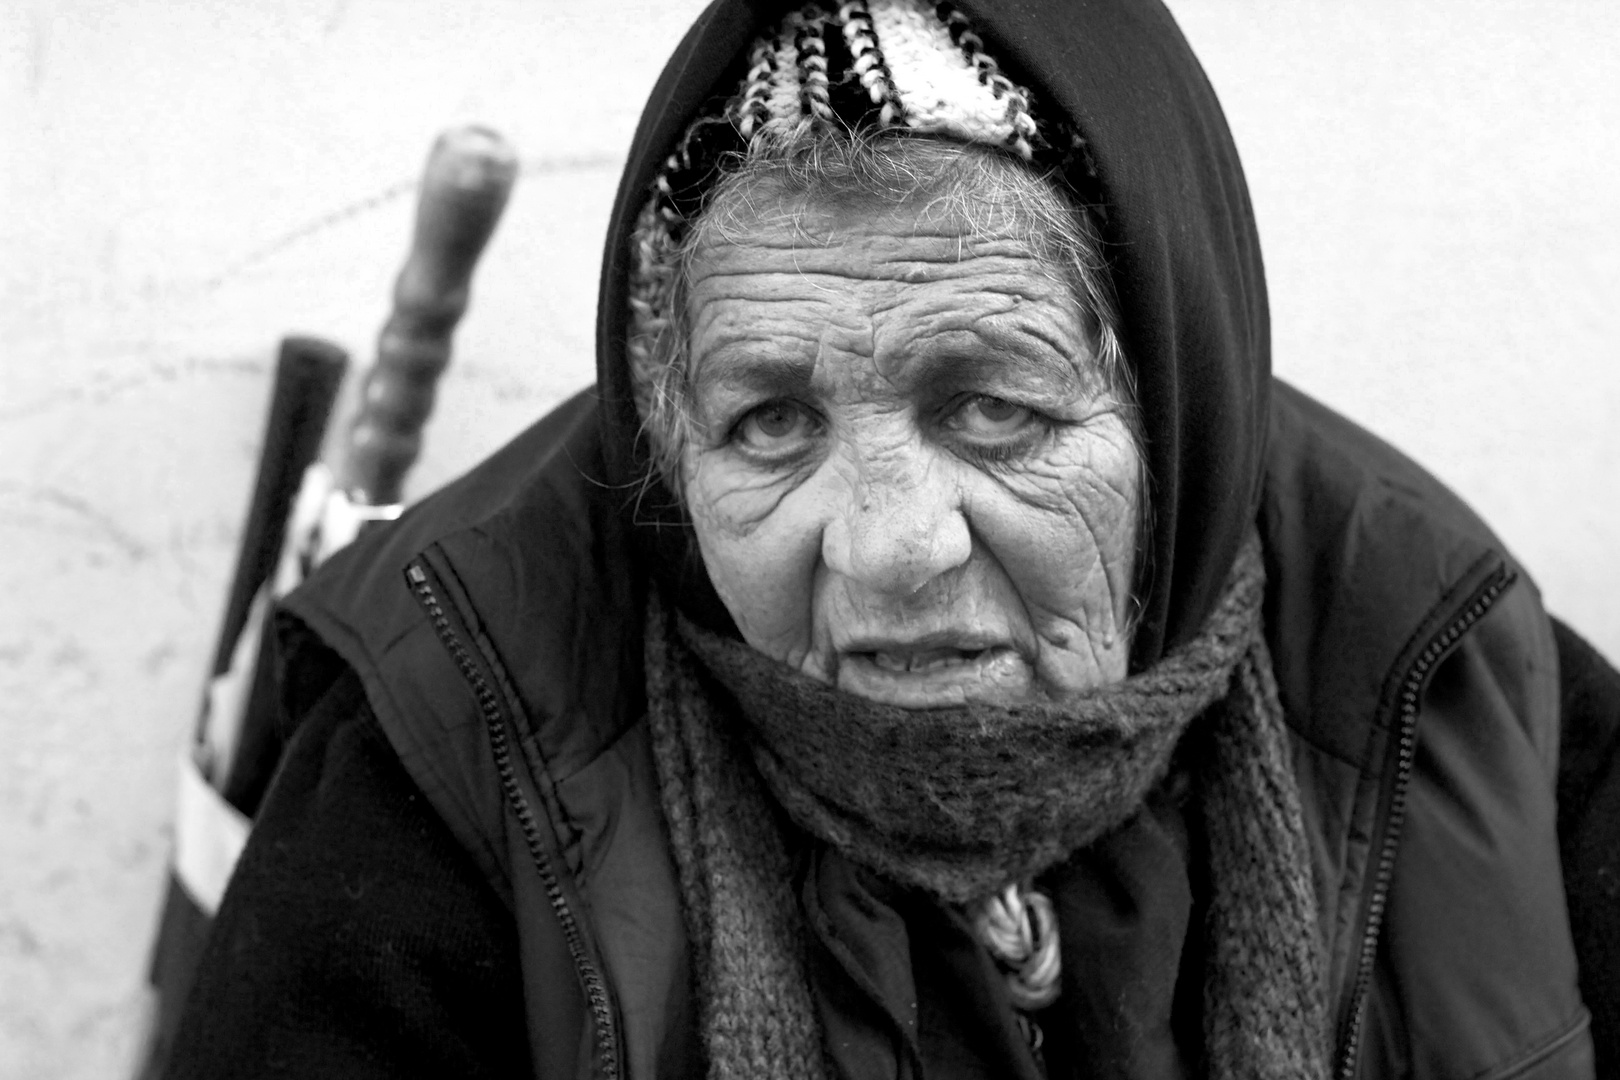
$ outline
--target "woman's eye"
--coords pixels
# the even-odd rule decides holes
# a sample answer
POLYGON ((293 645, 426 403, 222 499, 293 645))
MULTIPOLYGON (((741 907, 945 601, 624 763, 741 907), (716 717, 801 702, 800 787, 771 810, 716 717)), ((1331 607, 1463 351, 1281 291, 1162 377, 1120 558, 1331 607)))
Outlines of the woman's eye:
POLYGON ((977 395, 966 400, 957 410, 953 419, 960 428, 973 435, 995 438, 1008 436, 1021 430, 1030 420, 1034 410, 996 397, 985 395, 977 395))
POLYGON ((803 408, 791 402, 773 401, 755 408, 745 415, 736 428, 736 437, 748 448, 764 452, 781 452, 808 437, 812 432, 813 420, 803 408))

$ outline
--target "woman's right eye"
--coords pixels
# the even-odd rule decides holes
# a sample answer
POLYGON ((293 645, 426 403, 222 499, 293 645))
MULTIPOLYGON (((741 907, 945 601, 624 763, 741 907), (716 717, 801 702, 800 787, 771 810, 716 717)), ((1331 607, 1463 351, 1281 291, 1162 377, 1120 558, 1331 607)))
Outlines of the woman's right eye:
POLYGON ((734 429, 734 438, 748 449, 762 454, 773 455, 791 452, 814 433, 815 420, 801 405, 788 401, 772 401, 756 407, 745 414, 734 429))

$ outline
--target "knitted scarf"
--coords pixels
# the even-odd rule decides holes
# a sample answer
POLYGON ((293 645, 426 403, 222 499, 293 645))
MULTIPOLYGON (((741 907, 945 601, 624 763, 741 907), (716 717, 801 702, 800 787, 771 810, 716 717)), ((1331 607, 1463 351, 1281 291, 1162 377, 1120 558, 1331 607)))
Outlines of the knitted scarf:
POLYGON ((824 1077, 826 1072, 808 979, 782 812, 799 828, 879 873, 959 905, 979 900, 1011 882, 1028 881, 1128 819, 1164 775, 1179 737, 1196 718, 1210 725, 1211 751, 1197 775, 1210 863, 1204 1030, 1208 1075, 1217 1079, 1327 1076, 1324 965, 1301 809, 1261 623, 1264 573, 1258 538, 1251 532, 1203 633, 1144 672, 1057 704, 906 709, 875 704, 791 672, 741 643, 707 633, 651 601, 646 631, 647 688, 655 758, 686 910, 710 1077, 824 1077))

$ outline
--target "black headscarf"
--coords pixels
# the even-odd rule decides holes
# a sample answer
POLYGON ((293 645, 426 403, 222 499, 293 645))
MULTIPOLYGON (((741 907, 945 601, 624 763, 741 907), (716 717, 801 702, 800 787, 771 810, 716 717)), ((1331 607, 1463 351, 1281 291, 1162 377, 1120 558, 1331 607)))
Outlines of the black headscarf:
MULTIPOLYGON (((1068 178, 1103 206, 1102 234, 1119 303, 1124 351, 1135 375, 1149 473, 1152 523, 1138 571, 1138 618, 1131 669, 1140 671, 1198 632, 1214 605, 1257 506, 1262 478, 1270 365, 1268 308, 1258 237, 1238 155, 1214 92, 1168 11, 1156 0, 962 0, 958 4, 1008 75, 1034 93, 1039 113, 1064 116, 1087 141, 1096 176, 1068 178)), ((736 87, 750 41, 796 6, 774 0, 714 0, 666 64, 640 122, 619 189, 606 243, 598 316, 598 377, 610 479, 641 496, 627 501, 653 572, 695 622, 733 635, 736 630, 703 571, 691 531, 674 498, 660 485, 642 483, 650 471, 626 359, 629 236, 653 180, 673 145, 708 99, 736 87)))

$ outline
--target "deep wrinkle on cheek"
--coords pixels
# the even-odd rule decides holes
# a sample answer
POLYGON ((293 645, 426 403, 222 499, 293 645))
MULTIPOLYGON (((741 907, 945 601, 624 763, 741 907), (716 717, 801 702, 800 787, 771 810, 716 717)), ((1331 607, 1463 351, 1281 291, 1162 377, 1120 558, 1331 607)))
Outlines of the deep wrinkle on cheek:
MULTIPOLYGON (((1054 497, 1066 497, 1075 487, 1088 488, 1099 481, 1116 494, 1125 494, 1114 481, 1127 482, 1134 472, 1134 455, 1117 443, 1115 433, 1092 423, 1079 424, 1058 422, 1051 438, 1039 451, 1019 462, 1017 468, 1002 471, 999 476, 1009 488, 1042 508, 1050 510, 1064 508, 1050 500, 1054 497)), ((1116 418, 1109 426, 1123 429, 1123 422, 1116 418)), ((1128 433, 1121 430, 1116 435, 1128 440, 1128 433)))
POLYGON ((687 490, 692 494, 690 512, 714 529, 739 538, 751 537, 767 519, 777 512, 794 487, 793 476, 768 472, 734 460, 735 453, 728 446, 715 449, 689 452, 687 490))
POLYGON ((762 652, 791 667, 821 677, 815 666, 813 615, 819 544, 816 536, 801 529, 793 515, 766 515, 740 530, 723 527, 698 528, 699 548, 720 598, 731 613, 744 639, 762 652))
POLYGON ((1116 415, 1108 426, 1067 430, 1038 460, 1025 462, 1022 468, 995 471, 990 486, 977 488, 966 503, 969 519, 1015 581, 1034 622, 1054 626, 1051 612, 1068 611, 1065 621, 1077 628, 1117 624, 1124 614, 1134 567, 1139 491, 1139 464, 1124 421, 1116 415), (1052 565, 1056 552, 1068 552, 1069 565, 1052 565), (1085 603, 1092 593, 1098 603, 1085 603))

